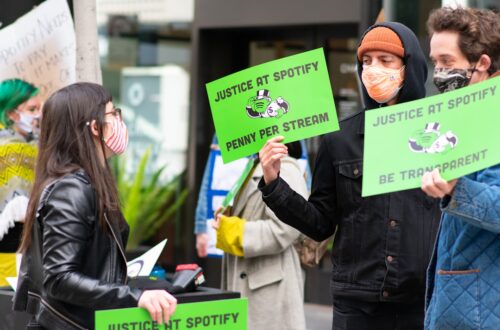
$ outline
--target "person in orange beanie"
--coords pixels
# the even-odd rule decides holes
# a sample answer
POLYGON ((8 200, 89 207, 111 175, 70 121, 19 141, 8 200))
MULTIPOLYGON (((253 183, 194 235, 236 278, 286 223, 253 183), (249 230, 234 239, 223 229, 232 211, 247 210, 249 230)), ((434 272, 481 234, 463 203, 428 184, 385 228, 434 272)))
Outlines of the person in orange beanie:
POLYGON ((425 97, 425 83, 427 76, 427 64, 417 39, 413 32, 404 25, 393 22, 385 22, 370 27, 362 38, 357 51, 359 77, 362 82, 362 94, 365 107, 359 112, 340 121, 340 130, 323 136, 316 160, 311 195, 307 200, 295 192, 280 176, 281 160, 289 153, 280 136, 269 140, 259 153, 263 171, 263 179, 258 183, 265 202, 280 220, 290 225, 309 237, 321 241, 335 233, 332 255, 333 272, 330 286, 334 301, 333 329, 422 329, 424 316, 425 274, 439 222, 440 213, 438 203, 425 195, 420 189, 416 189, 365 197, 361 196, 363 169, 364 123, 365 111, 384 111, 384 107, 425 97))

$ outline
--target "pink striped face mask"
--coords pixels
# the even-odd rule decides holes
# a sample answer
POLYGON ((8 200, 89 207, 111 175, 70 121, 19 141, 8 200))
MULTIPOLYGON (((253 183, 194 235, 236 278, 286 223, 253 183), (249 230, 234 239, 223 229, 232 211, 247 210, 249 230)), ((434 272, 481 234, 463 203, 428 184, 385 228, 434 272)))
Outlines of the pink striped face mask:
POLYGON ((110 121, 106 121, 111 127, 112 131, 110 135, 104 140, 105 145, 115 154, 118 155, 122 154, 126 150, 128 143, 128 132, 127 128, 125 124, 121 118, 114 118, 110 121))

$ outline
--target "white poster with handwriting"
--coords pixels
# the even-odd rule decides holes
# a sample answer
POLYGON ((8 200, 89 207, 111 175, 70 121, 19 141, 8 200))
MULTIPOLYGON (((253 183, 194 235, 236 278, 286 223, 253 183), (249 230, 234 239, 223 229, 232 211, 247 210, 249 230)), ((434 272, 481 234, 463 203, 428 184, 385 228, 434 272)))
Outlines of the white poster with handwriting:
POLYGON ((44 100, 53 92, 76 81, 76 42, 73 22, 68 5, 66 0, 47 0, 20 18, 12 24, 0 29, 0 80, 19 78, 27 81, 40 88, 40 95, 44 100))

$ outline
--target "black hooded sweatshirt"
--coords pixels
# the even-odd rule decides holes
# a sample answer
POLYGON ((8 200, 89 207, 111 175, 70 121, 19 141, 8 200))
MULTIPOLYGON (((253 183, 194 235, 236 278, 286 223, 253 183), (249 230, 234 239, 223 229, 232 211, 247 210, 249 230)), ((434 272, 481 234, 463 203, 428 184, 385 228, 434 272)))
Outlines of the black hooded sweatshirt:
MULTIPOLYGON (((293 191, 283 179, 279 178, 267 185, 261 179, 260 186, 264 201, 282 221, 292 226, 308 236, 319 241, 329 237, 337 230, 332 252, 333 269, 331 286, 334 299, 342 297, 356 300, 376 302, 421 303, 424 309, 425 276, 440 218, 439 201, 426 196, 420 189, 409 190, 361 198, 361 188, 363 171, 364 111, 384 111, 368 94, 363 85, 363 93, 366 109, 340 122, 340 130, 324 136, 316 159, 311 195, 308 201, 293 191)), ((423 53, 413 32, 400 23, 386 22, 371 27, 384 26, 393 30, 401 39, 404 48, 405 82, 398 96, 398 104, 425 97, 424 83, 427 77, 427 67, 423 53)), ((358 62, 358 74, 361 78, 362 65, 358 62)))

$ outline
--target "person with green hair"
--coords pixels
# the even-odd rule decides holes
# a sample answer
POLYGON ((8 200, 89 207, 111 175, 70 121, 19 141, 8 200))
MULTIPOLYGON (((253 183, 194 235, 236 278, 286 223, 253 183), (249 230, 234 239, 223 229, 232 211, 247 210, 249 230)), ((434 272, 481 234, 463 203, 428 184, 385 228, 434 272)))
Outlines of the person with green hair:
POLYGON ((33 85, 21 79, 8 79, 0 83, 0 124, 4 130, 9 129, 22 136, 28 141, 34 138, 33 134, 33 129, 38 122, 41 112, 41 100, 38 94, 39 89, 33 85))
POLYGON ((21 79, 11 79, 0 82, 0 286, 8 286, 6 278, 16 276, 16 251, 19 246, 28 199, 34 180, 35 161, 37 154, 37 132, 41 110, 41 99, 38 94, 39 89, 33 85, 21 79))

